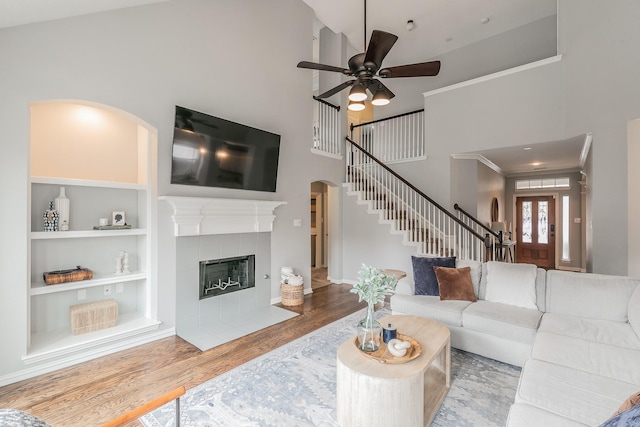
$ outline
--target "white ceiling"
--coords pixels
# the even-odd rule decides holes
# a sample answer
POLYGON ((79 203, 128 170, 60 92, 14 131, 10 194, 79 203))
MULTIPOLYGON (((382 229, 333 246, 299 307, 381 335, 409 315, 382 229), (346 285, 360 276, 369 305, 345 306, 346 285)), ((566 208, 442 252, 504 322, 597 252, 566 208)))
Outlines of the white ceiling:
POLYGON ((52 20, 75 16, 84 15, 103 11, 124 8, 165 1, 168 0, 0 0, 0 28, 10 27, 32 23, 52 20))
MULTIPOLYGON (((427 61, 447 52, 555 14, 558 0, 367 0, 367 43, 372 29, 383 30, 398 35, 399 39, 383 63, 390 66, 427 61), (411 19, 416 25, 412 31, 407 31, 406 24, 411 19)), ((0 0, 0 28, 9 27, 159 2, 168 0, 0 0)), ((534 149, 525 151, 523 146, 477 152, 498 166, 505 174, 543 170, 578 168, 585 139, 583 135, 569 140, 549 142, 533 145, 534 149), (542 162, 544 166, 532 166, 536 162, 542 162)), ((364 0, 304 0, 314 11, 317 19, 336 33, 344 33, 356 51, 364 51, 364 0)), ((347 64, 329 64, 341 67, 347 64)))
MULTIPOLYGON (((367 0, 367 39, 373 29, 382 30, 398 35, 399 39, 384 62, 386 66, 402 65, 406 63, 423 62, 442 54, 555 14, 557 9, 557 0, 367 0), (406 25, 409 19, 414 20, 415 28, 407 32, 406 25), (481 23, 484 18, 490 19, 486 24, 481 23)), ((354 48, 359 52, 364 51, 364 0, 304 0, 315 12, 316 17, 335 33, 344 33, 354 48)))
POLYGON ((576 171, 582 169, 591 143, 591 135, 583 134, 565 140, 544 142, 526 145, 479 151, 462 155, 462 157, 483 158, 488 160, 499 168, 502 174, 509 176, 536 173, 547 173, 554 170, 572 170, 576 171))

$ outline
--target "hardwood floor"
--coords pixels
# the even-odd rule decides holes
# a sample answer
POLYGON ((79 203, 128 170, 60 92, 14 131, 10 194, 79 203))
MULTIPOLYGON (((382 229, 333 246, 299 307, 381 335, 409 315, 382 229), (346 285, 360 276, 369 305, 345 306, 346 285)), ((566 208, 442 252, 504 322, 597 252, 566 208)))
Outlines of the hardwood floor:
MULTIPOLYGON (((256 332, 232 342, 214 348, 204 352, 176 336, 160 340, 131 349, 0 388, 0 408, 13 408, 23 410, 42 418, 53 426, 96 426, 115 418, 124 413, 182 385, 189 389, 227 371, 364 307, 366 303, 358 303, 358 297, 350 292, 351 286, 334 284, 317 289, 305 297, 303 305, 291 307, 278 306, 297 312, 299 316, 256 332)), ((129 425, 141 425, 136 422, 129 425)))
POLYGON ((312 284, 311 286, 313 290, 315 290, 321 287, 327 286, 332 283, 328 278, 328 271, 327 267, 312 267, 311 271, 312 275, 312 284))

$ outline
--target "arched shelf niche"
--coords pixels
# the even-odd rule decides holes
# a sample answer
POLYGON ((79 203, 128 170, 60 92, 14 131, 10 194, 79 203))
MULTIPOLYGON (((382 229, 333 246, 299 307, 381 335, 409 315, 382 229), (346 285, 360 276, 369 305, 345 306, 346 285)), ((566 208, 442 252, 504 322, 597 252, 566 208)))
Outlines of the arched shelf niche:
POLYGON ((23 358, 26 364, 48 363, 52 364, 81 362, 150 341, 161 323, 157 320, 156 187, 157 130, 136 116, 111 106, 80 100, 50 100, 30 103, 29 209, 30 213, 29 248, 29 332, 28 347, 23 358), (118 306, 117 325, 78 335, 70 319, 70 309, 73 305, 103 301, 114 299, 118 306), (59 194, 62 186, 70 200, 69 231, 43 231, 42 213, 59 194), (78 266, 91 269, 93 279, 48 285, 43 280, 43 272, 72 269, 78 266), (124 212, 127 228, 99 229, 100 219, 105 217, 111 226, 113 212, 124 212), (118 272, 114 261, 126 251, 129 267, 118 272))

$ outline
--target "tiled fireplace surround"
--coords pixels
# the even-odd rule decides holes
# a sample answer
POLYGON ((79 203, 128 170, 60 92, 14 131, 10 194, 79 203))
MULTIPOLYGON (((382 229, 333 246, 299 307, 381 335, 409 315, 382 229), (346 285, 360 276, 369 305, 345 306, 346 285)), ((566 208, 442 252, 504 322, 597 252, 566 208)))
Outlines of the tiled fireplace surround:
POLYGON ((208 349, 293 317, 296 313, 270 305, 271 291, 271 228, 274 217, 273 210, 283 202, 176 197, 161 197, 174 207, 173 221, 176 238, 176 329, 179 336, 202 350, 208 349), (199 261, 255 254, 255 287, 199 300, 199 261))

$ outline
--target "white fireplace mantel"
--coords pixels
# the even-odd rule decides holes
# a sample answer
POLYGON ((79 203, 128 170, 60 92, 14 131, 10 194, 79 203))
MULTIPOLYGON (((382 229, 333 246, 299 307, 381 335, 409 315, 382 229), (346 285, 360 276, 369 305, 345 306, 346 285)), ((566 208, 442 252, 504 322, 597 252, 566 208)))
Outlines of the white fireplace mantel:
POLYGON ((275 216, 274 211, 278 206, 288 203, 282 201, 210 198, 196 197, 162 196, 158 199, 166 201, 175 209, 172 217, 174 224, 174 233, 176 237, 187 236, 260 232, 271 232, 275 216))

